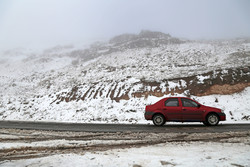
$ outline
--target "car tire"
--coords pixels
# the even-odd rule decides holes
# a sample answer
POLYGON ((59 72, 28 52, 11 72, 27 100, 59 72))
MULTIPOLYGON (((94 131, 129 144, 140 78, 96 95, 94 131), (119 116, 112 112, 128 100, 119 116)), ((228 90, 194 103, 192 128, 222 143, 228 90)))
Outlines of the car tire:
POLYGON ((155 114, 157 115, 153 116, 153 121, 154 125, 159 126, 163 126, 164 125, 166 121, 164 116, 160 114, 155 114))
POLYGON ((209 126, 214 126, 218 125, 219 121, 219 118, 217 114, 212 113, 208 115, 207 114, 206 121, 204 124, 206 125, 207 124, 209 126))

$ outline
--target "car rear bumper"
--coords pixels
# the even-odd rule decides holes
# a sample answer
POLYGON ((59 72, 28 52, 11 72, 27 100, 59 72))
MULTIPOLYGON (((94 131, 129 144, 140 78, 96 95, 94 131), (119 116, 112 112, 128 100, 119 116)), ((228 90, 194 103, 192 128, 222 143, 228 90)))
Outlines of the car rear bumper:
POLYGON ((148 111, 146 111, 144 115, 145 119, 148 120, 152 120, 152 119, 154 112, 148 111))

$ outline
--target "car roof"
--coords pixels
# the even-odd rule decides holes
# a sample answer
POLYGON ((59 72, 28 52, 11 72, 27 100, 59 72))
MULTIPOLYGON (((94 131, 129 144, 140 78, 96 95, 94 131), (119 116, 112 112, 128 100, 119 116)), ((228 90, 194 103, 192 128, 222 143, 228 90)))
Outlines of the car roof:
POLYGON ((193 100, 195 100, 188 97, 184 97, 180 96, 181 97, 167 97, 163 99, 165 100, 175 98, 183 98, 193 100))
POLYGON ((191 98, 185 97, 166 97, 166 99, 171 98, 185 98, 189 99, 191 98))

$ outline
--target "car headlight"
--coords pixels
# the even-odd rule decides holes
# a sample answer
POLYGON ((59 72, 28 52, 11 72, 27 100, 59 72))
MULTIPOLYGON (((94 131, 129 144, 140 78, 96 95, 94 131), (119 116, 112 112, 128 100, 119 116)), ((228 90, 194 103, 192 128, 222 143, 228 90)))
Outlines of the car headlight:
POLYGON ((221 112, 224 113, 224 111, 225 110, 221 109, 221 112))

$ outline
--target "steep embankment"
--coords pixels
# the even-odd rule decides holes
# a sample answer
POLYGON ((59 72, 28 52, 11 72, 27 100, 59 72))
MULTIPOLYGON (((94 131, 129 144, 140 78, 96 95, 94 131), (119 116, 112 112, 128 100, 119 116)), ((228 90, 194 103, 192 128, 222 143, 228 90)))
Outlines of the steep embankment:
POLYGON ((59 103, 64 101, 66 102, 83 100, 90 99, 105 98, 109 98, 118 102, 121 100, 128 100, 131 98, 138 98, 142 97, 147 98, 150 96, 162 97, 169 94, 173 95, 176 93, 180 94, 184 94, 187 96, 193 95, 196 96, 202 96, 216 94, 224 95, 228 95, 239 92, 243 91, 246 87, 250 86, 250 67, 243 67, 245 68, 231 69, 217 70, 206 73, 188 77, 168 79, 166 80, 152 82, 141 79, 139 80, 135 80, 131 83, 133 79, 129 78, 120 82, 112 81, 104 83, 103 82, 82 84, 75 86, 69 90, 58 93, 56 93, 56 98, 53 102, 59 103))

